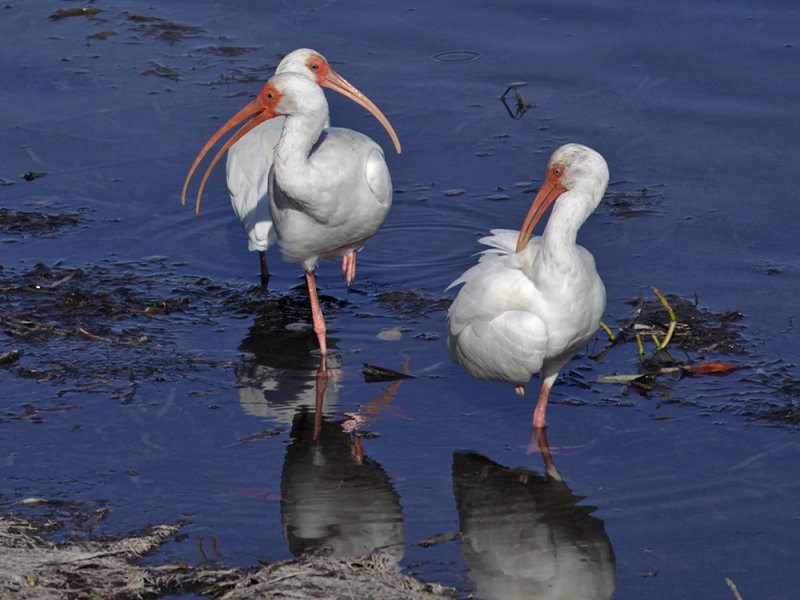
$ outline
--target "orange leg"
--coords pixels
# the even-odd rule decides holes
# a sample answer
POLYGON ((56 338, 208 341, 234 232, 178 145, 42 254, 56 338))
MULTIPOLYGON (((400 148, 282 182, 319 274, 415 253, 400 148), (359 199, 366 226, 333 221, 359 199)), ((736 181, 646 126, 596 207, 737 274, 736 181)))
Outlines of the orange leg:
POLYGON ((313 327, 318 339, 320 350, 323 357, 323 362, 328 353, 326 341, 326 327, 320 306, 315 283, 315 278, 313 272, 306 271, 305 273, 311 306, 312 312, 313 327))
POLYGON ((545 428, 545 417, 550 390, 551 388, 546 381, 542 383, 541 389, 536 408, 533 415, 533 428, 545 428))

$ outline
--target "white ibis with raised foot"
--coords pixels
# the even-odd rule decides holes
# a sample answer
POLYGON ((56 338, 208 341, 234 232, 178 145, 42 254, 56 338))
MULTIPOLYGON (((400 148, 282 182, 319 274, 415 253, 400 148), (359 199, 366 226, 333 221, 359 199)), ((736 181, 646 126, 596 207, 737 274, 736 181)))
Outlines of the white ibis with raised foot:
POLYGON ((343 257, 346 263, 348 285, 354 274, 355 254, 381 227, 390 208, 392 196, 391 178, 380 146, 368 137, 350 129, 328 128, 328 107, 323 91, 314 81, 298 73, 287 72, 273 76, 255 99, 232 118, 210 139, 198 156, 189 178, 208 149, 227 132, 246 119, 254 117, 226 142, 211 161, 198 193, 198 203, 209 174, 222 155, 243 136, 262 122, 281 116, 285 118, 267 178, 267 190, 270 212, 285 261, 302 264, 305 271, 312 311, 313 322, 323 359, 320 371, 326 371, 326 328, 316 290, 314 269, 319 259, 343 257))
MULTIPOLYGON (((225 173, 232 206, 248 237, 249 250, 259 252, 261 279, 265 283, 269 280, 269 274, 265 251, 276 242, 277 238, 270 213, 268 196, 269 174, 275 149, 283 127, 283 116, 260 123, 229 148, 225 173)), ((360 104, 376 117, 387 130, 398 153, 402 150, 397 136, 383 113, 362 93, 333 69, 323 55, 311 49, 301 48, 286 55, 276 69, 276 73, 293 72, 303 75, 320 85, 338 92, 360 104)), ((185 183, 182 198, 184 202, 189 181, 204 152, 200 152, 185 183)), ((352 269, 351 280, 355 270, 354 255, 351 267, 348 258, 343 258, 343 273, 347 276, 348 267, 352 269)), ((197 208, 199 212, 200 197, 198 193, 197 208)), ((213 137, 208 147, 216 141, 213 137)))
POLYGON ((448 312, 448 348, 452 359, 476 378, 510 383, 521 396, 532 375, 541 371, 541 389, 533 417, 533 428, 544 427, 549 393, 560 370, 597 332, 606 303, 605 289, 590 252, 576 243, 577 232, 602 199, 609 177, 607 164, 601 155, 588 147, 573 143, 560 146, 549 160, 546 178, 535 198, 520 231, 494 230, 479 242, 491 247, 483 252, 479 262, 454 281, 450 287, 463 285, 448 312), (541 237, 531 237, 534 227, 552 203, 553 210, 541 237))

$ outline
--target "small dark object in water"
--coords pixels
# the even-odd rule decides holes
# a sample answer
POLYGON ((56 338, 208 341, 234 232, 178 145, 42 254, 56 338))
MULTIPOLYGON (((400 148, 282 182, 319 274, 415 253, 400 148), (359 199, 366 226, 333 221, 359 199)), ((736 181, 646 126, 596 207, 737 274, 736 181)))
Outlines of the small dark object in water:
POLYGON ((24 174, 23 178, 27 181, 31 181, 44 176, 48 173, 44 172, 37 172, 29 171, 24 174))
POLYGON ((517 120, 521 118, 528 110, 536 106, 528 103, 522 95, 518 88, 527 85, 523 82, 518 82, 510 85, 505 91, 500 98, 509 114, 512 119, 517 120), (513 112, 507 102, 506 98, 510 91, 513 90, 516 102, 516 108, 513 112))
POLYGON ((367 363, 363 363, 364 368, 361 372, 364 376, 366 383, 379 382, 383 382, 394 381, 402 379, 414 378, 414 376, 409 374, 374 365, 367 363))

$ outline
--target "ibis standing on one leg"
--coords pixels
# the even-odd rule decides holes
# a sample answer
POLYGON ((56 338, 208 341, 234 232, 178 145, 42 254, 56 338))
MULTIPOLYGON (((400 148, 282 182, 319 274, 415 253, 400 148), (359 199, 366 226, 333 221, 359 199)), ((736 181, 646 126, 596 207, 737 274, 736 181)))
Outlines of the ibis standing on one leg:
POLYGON ((511 383, 520 396, 533 374, 541 371, 541 389, 533 418, 534 428, 544 427, 549 393, 560 370, 596 334, 606 303, 605 288, 596 270, 594 258, 586 249, 576 244, 577 232, 602 199, 609 177, 606 161, 594 150, 578 144, 566 144, 555 151, 549 162, 545 181, 535 198, 520 231, 494 230, 479 242, 491 247, 483 252, 478 264, 469 269, 449 286, 463 285, 448 312, 448 347, 451 358, 475 378, 511 383), (531 237, 534 227, 552 203, 553 210, 541 237, 531 237))
POLYGON ((319 259, 351 256, 354 268, 354 254, 379 230, 389 212, 392 196, 391 178, 380 146, 363 134, 349 129, 328 127, 328 106, 322 89, 313 81, 299 73, 287 72, 272 76, 257 97, 219 129, 200 152, 190 175, 211 146, 227 132, 246 119, 253 118, 226 142, 211 161, 198 191, 198 203, 209 174, 222 155, 245 134, 263 122, 281 116, 285 117, 268 175, 267 188, 271 218, 286 261, 301 264, 305 271, 311 305, 313 322, 323 359, 320 370, 326 372, 326 328, 316 290, 314 269, 319 259))
MULTIPOLYGON (((269 280, 269 273, 265 252, 277 240, 270 213, 268 193, 269 175, 275 149, 283 127, 283 117, 263 122, 251 130, 228 150, 226 170, 227 182, 232 206, 248 237, 249 250, 259 252, 261 277, 263 284, 269 280)), ((276 69, 276 73, 293 72, 303 75, 320 85, 338 92, 362 105, 377 118, 387 130, 398 153, 402 151, 397 136, 383 113, 360 91, 335 71, 320 53, 310 49, 300 48, 286 55, 276 69)), ((349 257, 343 257, 343 274, 352 281, 355 273, 355 254, 349 257)), ((184 202, 189 180, 203 153, 201 152, 184 184, 183 195, 184 202)))

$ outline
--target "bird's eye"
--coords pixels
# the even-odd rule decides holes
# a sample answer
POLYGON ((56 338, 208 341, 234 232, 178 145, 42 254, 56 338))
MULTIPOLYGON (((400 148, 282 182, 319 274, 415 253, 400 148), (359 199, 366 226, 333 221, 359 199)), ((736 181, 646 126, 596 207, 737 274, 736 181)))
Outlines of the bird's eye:
POLYGON ((267 99, 272 100, 274 99, 274 94, 272 92, 268 92, 266 95, 267 99))
POLYGON ((551 171, 552 173, 555 177, 559 177, 563 174, 563 170, 561 167, 557 166, 553 167, 551 171))
POLYGON ((312 62, 311 64, 310 62, 309 68, 313 71, 317 71, 319 68, 319 64, 316 62, 312 62))

